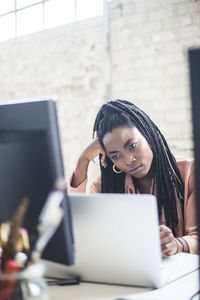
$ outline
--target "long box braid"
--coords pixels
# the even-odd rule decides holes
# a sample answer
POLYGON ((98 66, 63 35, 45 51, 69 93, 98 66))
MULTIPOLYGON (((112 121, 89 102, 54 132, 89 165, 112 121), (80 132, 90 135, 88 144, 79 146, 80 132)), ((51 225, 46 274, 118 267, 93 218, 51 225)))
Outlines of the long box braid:
MULTIPOLYGON (((175 229, 179 222, 177 210, 177 201, 180 201, 182 210, 182 215, 183 217, 184 197, 184 184, 181 177, 175 158, 171 152, 167 143, 163 135, 153 121, 140 109, 132 103, 125 100, 116 99, 118 100, 108 102, 101 107, 96 117, 93 129, 93 138, 96 132, 96 134, 104 148, 103 138, 106 133, 110 132, 115 128, 122 126, 126 126, 130 127, 135 126, 146 139, 153 153, 153 162, 155 166, 155 192, 157 199, 159 216, 161 216, 163 210, 165 215, 166 225, 171 228, 173 233, 175 234, 175 229)), ((125 173, 115 174, 112 169, 113 162, 106 156, 107 168, 102 167, 100 163, 101 176, 102 193, 124 193, 125 173)), ((132 176, 133 181, 137 188, 137 180, 132 176)))

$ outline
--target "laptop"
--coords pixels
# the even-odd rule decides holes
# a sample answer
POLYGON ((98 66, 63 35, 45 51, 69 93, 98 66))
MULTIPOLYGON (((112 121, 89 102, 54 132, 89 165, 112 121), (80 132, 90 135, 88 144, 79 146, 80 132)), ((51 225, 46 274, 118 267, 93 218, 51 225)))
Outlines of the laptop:
POLYGON ((55 277, 78 276, 83 281, 136 286, 151 287, 161 287, 166 283, 175 279, 198 268, 198 255, 186 254, 181 253, 176 255, 176 259, 172 256, 167 258, 163 261, 161 252, 156 198, 152 195, 136 194, 73 194, 69 196, 71 208, 73 229, 76 253, 76 265, 69 267, 55 268, 55 264, 48 267, 47 276, 52 276, 53 272, 55 277), (182 263, 182 255, 184 255, 184 266, 182 263), (179 256, 180 264, 176 263, 179 256))

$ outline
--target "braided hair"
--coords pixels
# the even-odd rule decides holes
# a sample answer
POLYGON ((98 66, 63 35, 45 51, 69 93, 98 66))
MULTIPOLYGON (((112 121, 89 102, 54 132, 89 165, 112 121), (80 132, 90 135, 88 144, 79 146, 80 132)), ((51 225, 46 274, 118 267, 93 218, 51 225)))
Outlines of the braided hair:
MULTIPOLYGON (((167 143, 164 137, 158 128, 150 118, 140 109, 132 103, 125 100, 116 99, 118 100, 108 102, 101 107, 96 117, 93 129, 93 137, 94 137, 95 132, 104 149, 103 140, 106 133, 110 132, 115 128, 123 126, 131 127, 135 126, 147 141, 153 153, 153 161, 155 168, 154 183, 155 181, 155 189, 158 205, 158 211, 160 217, 163 209, 165 214, 166 225, 171 228, 173 233, 175 234, 175 229, 178 224, 177 201, 180 201, 182 209, 182 214, 183 216, 184 196, 184 185, 175 159, 169 148, 167 143)), ((105 169, 100 163, 101 175, 101 183, 102 193, 124 193, 125 179, 125 173, 123 172, 119 174, 114 173, 112 168, 113 163, 107 156, 106 159, 107 166, 105 169)), ((137 179, 133 177, 132 178, 134 185, 137 186, 137 179)), ((98 158, 101 159, 101 154, 98 158)))

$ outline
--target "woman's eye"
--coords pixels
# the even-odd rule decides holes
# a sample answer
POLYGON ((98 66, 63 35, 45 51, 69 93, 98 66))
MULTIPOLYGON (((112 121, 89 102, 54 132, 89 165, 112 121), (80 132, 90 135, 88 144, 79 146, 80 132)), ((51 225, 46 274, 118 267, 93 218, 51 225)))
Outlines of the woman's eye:
POLYGON ((134 143, 130 145, 129 146, 129 150, 131 150, 135 148, 137 144, 137 142, 134 143))
POLYGON ((116 160, 121 156, 119 154, 115 155, 114 154, 111 158, 112 160, 116 160))

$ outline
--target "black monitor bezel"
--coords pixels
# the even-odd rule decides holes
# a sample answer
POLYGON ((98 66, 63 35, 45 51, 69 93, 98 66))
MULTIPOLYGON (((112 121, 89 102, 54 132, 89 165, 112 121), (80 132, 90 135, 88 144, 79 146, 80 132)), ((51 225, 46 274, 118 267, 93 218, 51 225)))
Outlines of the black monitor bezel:
MULTIPOLYGON (((56 101, 53 99, 39 99, 35 100, 13 101, 6 103, 0 103, 0 131, 24 131, 28 132, 37 131, 42 131, 46 134, 49 152, 51 166, 50 167, 52 179, 52 187, 57 178, 64 177, 64 171, 59 132, 57 116, 56 101)), ((64 212, 64 217, 59 227, 51 240, 48 244, 42 256, 43 259, 53 261, 61 264, 70 265, 74 264, 75 260, 74 255, 74 246, 72 228, 70 208, 67 193, 62 205, 64 212)))

